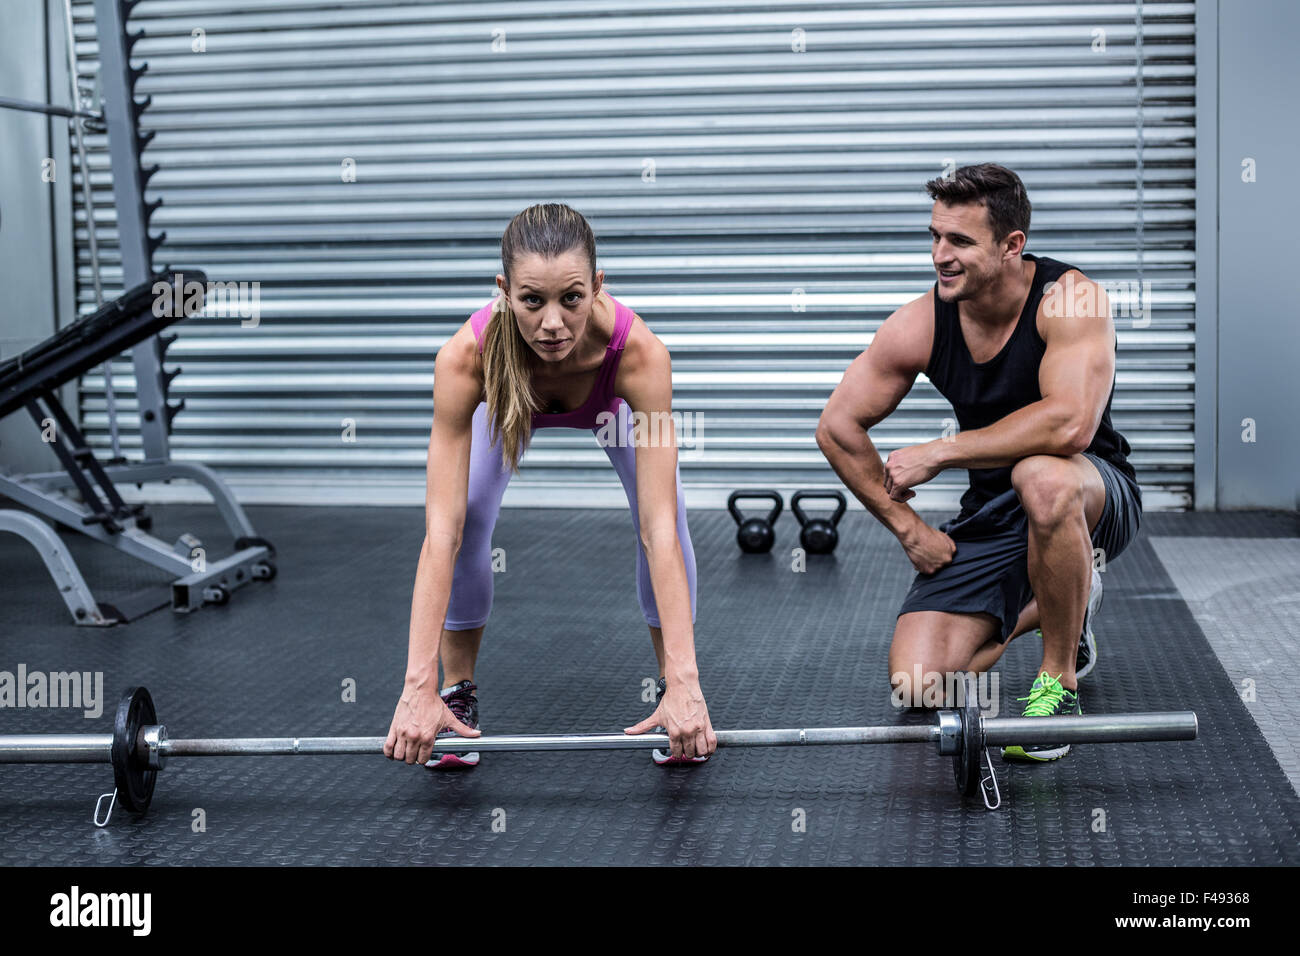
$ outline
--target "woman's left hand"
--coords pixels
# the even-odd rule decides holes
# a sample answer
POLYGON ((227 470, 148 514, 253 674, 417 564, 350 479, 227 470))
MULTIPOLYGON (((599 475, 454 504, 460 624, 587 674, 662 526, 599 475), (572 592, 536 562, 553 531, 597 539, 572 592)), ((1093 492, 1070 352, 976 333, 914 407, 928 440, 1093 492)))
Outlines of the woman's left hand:
POLYGON ((660 726, 664 727, 670 739, 672 757, 694 757, 711 755, 716 750, 717 740, 698 680, 686 681, 670 681, 665 693, 656 710, 647 718, 623 732, 630 735, 638 735, 660 726))

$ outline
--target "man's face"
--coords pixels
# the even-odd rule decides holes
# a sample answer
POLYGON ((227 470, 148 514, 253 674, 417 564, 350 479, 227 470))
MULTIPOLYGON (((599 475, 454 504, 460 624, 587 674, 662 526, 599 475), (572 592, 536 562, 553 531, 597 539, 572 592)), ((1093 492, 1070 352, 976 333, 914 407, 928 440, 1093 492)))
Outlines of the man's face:
MULTIPOLYGON (((575 345, 583 336, 603 280, 603 271, 592 276, 590 262, 580 250, 574 249, 550 260, 534 253, 522 256, 514 263, 511 287, 507 291, 520 333, 541 361, 548 363, 559 363, 572 354, 575 345)), ((498 285, 505 291, 504 276, 498 275, 498 285)))
POLYGON ((946 302, 955 302, 976 297, 996 281, 1009 258, 1007 243, 1020 233, 1013 233, 1001 242, 995 242, 985 206, 978 204, 949 205, 936 200, 932 210, 930 229, 932 242, 931 255, 937 273, 939 297, 946 302))

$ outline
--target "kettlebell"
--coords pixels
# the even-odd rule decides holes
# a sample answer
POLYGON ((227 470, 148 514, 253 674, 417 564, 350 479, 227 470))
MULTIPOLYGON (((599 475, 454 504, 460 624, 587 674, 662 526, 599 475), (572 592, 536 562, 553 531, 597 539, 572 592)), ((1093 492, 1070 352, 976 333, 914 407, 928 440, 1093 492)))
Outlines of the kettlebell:
POLYGON ((807 552, 813 554, 829 554, 833 552, 838 543, 837 525, 846 511, 846 499, 840 491, 798 491, 791 498, 791 509, 801 527, 800 536, 800 543, 807 552), (809 519, 800 506, 800 502, 809 499, 835 499, 838 503, 830 519, 820 518, 809 519))
POLYGON ((763 490, 737 490, 730 494, 727 503, 728 510, 738 526, 737 543, 743 552, 753 554, 766 553, 771 550, 775 539, 773 524, 783 508, 783 500, 778 492, 763 490), (738 499, 771 499, 773 506, 765 518, 753 517, 743 518, 736 505, 738 499))

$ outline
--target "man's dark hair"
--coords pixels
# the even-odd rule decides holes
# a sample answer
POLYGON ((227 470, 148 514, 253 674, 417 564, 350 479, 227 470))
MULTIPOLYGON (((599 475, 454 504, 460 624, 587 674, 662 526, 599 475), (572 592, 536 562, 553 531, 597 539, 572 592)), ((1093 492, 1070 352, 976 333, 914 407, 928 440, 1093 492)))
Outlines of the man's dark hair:
POLYGON ((950 205, 978 203, 985 207, 995 241, 1000 241, 1012 232, 1019 230, 1028 235, 1032 208, 1023 183, 1015 172, 999 164, 986 163, 958 168, 950 178, 939 177, 926 183, 926 189, 931 199, 950 205))

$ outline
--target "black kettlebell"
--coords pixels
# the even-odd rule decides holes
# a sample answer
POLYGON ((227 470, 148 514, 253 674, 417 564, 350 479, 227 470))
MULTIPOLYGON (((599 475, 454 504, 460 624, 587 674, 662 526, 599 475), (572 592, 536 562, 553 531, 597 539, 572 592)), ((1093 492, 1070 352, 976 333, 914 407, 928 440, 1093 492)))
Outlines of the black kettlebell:
POLYGON ((791 509, 801 527, 800 543, 807 552, 813 554, 829 554, 833 552, 838 543, 837 525, 846 511, 846 499, 840 491, 798 491, 791 498, 791 509), (836 508, 830 519, 820 518, 808 519, 799 503, 808 499, 834 499, 838 502, 836 508))
POLYGON ((738 526, 737 543, 743 552, 754 554, 770 552, 775 539, 773 525, 783 507, 783 500, 778 492, 762 490, 743 491, 739 490, 730 494, 727 503, 728 510, 738 526), (765 518, 751 517, 743 519, 735 504, 740 499, 770 499, 774 504, 765 518))

